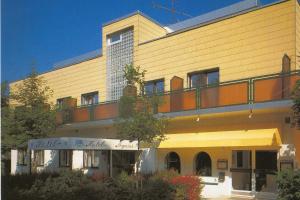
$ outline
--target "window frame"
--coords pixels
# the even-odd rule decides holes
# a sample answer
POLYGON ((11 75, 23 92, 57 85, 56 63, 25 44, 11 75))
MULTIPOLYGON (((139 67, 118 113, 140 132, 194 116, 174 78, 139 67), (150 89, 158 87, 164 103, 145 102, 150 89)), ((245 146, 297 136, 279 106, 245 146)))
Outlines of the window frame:
POLYGON ((65 100, 69 98, 73 98, 70 96, 66 96, 68 97, 64 97, 56 99, 56 103, 58 109, 59 107, 61 109, 63 106, 65 100), (58 102, 61 101, 61 103, 58 102))
POLYGON ((169 170, 173 168, 171 168, 169 163, 176 163, 174 162, 178 163, 176 162, 180 163, 177 165, 179 165, 179 169, 173 169, 176 170, 180 175, 181 171, 181 161, 180 157, 178 153, 174 151, 170 151, 172 152, 167 153, 165 157, 166 169, 169 170), (173 152, 178 158, 178 161, 170 161, 170 156, 173 152))
POLYGON ((98 166, 95 166, 95 158, 97 154, 95 153, 99 151, 99 156, 101 152, 101 150, 83 150, 83 167, 84 169, 93 168, 91 169, 95 168, 99 168, 100 166, 99 167, 100 161, 100 156, 99 158, 99 162, 98 166), (91 166, 88 166, 88 153, 91 153, 91 166), (86 160, 85 158, 85 152, 87 156, 87 158, 86 160), (85 159, 86 161, 85 163, 85 159))
POLYGON ((67 168, 72 167, 72 163, 73 159, 72 158, 73 154, 72 150, 71 150, 61 149, 63 150, 59 150, 59 167, 63 168, 67 168), (61 152, 65 152, 66 158, 65 160, 69 162, 69 164, 63 163, 61 161, 61 152))
POLYGON ((114 32, 116 33, 109 34, 107 37, 107 44, 108 46, 116 44, 122 42, 123 39, 122 32, 114 32), (116 41, 112 42, 111 40, 114 35, 119 35, 120 37, 120 39, 116 41))
MULTIPOLYGON (((210 155, 206 152, 204 151, 200 151, 202 152, 199 152, 195 155, 194 160, 194 167, 195 173, 197 176, 212 177, 213 172, 212 159, 210 155), (208 174, 202 175, 198 172, 201 172, 201 169, 200 165, 198 168, 198 164, 201 164, 199 163, 198 163, 201 157, 199 156, 208 156, 205 158, 209 159, 204 161, 209 161, 209 163, 206 163, 206 168, 209 164, 210 170, 209 168, 208 174), (198 170, 196 169, 199 168, 198 170)), ((203 160, 202 162, 204 162, 203 160)))
POLYGON ((44 150, 34 150, 34 160, 38 167, 39 166, 44 166, 45 163, 44 156, 45 158, 44 154, 45 154, 44 150), (43 162, 38 162, 37 159, 37 156, 40 152, 41 156, 42 157, 38 157, 39 159, 43 159, 41 161, 43 162))
POLYGON ((27 166, 27 149, 17 149, 17 165, 20 166, 27 166), (18 162, 21 160, 19 158, 20 154, 21 152, 22 158, 22 162, 18 162))
MULTIPOLYGON (((86 106, 95 105, 99 103, 99 91, 96 91, 92 92, 81 94, 81 106, 86 106), (83 104, 83 98, 85 98, 85 96, 89 96, 90 95, 97 95, 97 102, 93 102, 92 104, 83 104)), ((94 99, 94 96, 93 97, 94 99)))
POLYGON ((201 75, 199 76, 205 75, 206 77, 206 81, 205 85, 200 85, 200 88, 201 87, 205 87, 213 85, 217 84, 216 85, 220 83, 220 71, 219 67, 217 67, 213 68, 204 70, 195 71, 187 73, 188 87, 191 88, 195 88, 199 87, 199 86, 195 87, 192 87, 192 81, 191 76, 196 75, 201 75), (207 81, 208 81, 207 74, 212 73, 214 72, 218 72, 218 82, 214 84, 208 84, 207 81))
POLYGON ((151 96, 151 95, 156 94, 163 94, 165 91, 165 79, 163 78, 159 79, 158 79, 147 81, 145 82, 143 90, 143 94, 151 96), (147 84, 153 84, 152 94, 151 92, 151 94, 147 94, 146 91, 146 89, 145 88, 147 84), (161 92, 157 92, 157 86, 156 86, 158 82, 162 82, 163 84, 163 91, 161 92))

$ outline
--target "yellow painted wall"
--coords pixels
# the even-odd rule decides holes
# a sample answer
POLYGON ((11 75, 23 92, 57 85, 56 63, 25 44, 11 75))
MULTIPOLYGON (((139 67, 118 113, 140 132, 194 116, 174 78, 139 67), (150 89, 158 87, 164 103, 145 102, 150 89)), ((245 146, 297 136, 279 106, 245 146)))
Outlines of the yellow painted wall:
MULTIPOLYGON (((56 103, 56 99, 71 96, 74 98, 77 98, 77 105, 81 105, 81 94, 97 91, 99 92, 99 101, 106 101, 106 50, 106 35, 123 29, 134 25, 134 46, 135 50, 139 42, 152 39, 161 36, 165 34, 165 30, 161 27, 144 17, 139 14, 137 14, 130 17, 107 26, 103 27, 103 36, 102 40, 103 44, 103 56, 66 67, 64 68, 41 74, 40 76, 46 80, 47 84, 54 92, 53 96, 49 101, 54 104, 56 103)), ((14 91, 16 85, 22 82, 21 81, 17 81, 10 84, 11 91, 14 91)))
POLYGON ((297 0, 295 1, 296 7, 296 55, 297 55, 296 59, 296 63, 297 69, 300 69, 300 5, 298 1, 297 0))
POLYGON ((295 5, 294 1, 288 1, 271 6, 208 25, 148 43, 139 45, 139 48, 135 57, 135 63, 141 66, 147 70, 146 79, 148 80, 161 78, 165 77, 165 88, 169 91, 169 80, 175 75, 187 80, 187 73, 189 72, 218 67, 220 68, 220 81, 226 81, 234 79, 238 79, 265 74, 280 72, 282 56, 286 53, 290 56, 292 60, 295 60, 295 5))
MULTIPOLYGON (((105 101, 105 75, 105 64, 103 61, 103 57, 99 57, 94 59, 79 63, 71 66, 45 73, 40 75, 47 83, 47 85, 55 92, 49 102, 56 104, 56 99, 71 96, 77 99, 77 104, 80 105, 81 103, 81 94, 95 91, 99 91, 100 101, 105 101)), ((17 82, 13 82, 10 87, 13 92, 16 84, 21 84, 21 80, 17 82)))
MULTIPOLYGON (((296 50, 295 44, 299 39, 299 35, 295 36, 296 31, 299 33, 299 25, 296 30, 296 20, 299 24, 299 6, 296 0, 291 0, 281 3, 201 27, 178 34, 166 37, 148 43, 140 44, 146 41, 161 37, 165 35, 166 31, 160 26, 139 14, 136 14, 103 27, 102 31, 103 35, 102 40, 103 52, 103 56, 98 58, 87 61, 57 70, 42 74, 48 82, 49 86, 54 90, 54 97, 51 99, 54 104, 56 99, 68 96, 76 97, 80 106, 80 98, 81 94, 94 91, 99 91, 100 97, 100 101, 106 101, 106 35, 132 26, 134 30, 134 64, 138 65, 147 70, 146 76, 146 80, 165 78, 165 89, 169 91, 169 81, 175 75, 184 78, 185 87, 187 87, 187 72, 220 67, 220 81, 225 81, 266 74, 273 73, 281 71, 281 62, 282 56, 286 53, 291 57, 293 68, 295 68, 296 50)), ((11 83, 12 89, 15 83, 11 83)), ((298 49, 300 42, 297 42, 298 49)))

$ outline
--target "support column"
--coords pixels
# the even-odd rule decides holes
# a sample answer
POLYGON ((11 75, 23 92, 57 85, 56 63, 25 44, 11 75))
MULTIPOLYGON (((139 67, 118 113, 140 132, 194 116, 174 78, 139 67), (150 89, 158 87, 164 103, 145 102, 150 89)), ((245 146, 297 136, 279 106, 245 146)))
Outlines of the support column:
POLYGON ((256 176, 254 172, 254 170, 256 167, 256 159, 255 150, 252 149, 251 152, 251 161, 252 165, 251 166, 252 170, 251 177, 251 183, 252 187, 251 190, 253 194, 256 192, 256 176))
POLYGON ((112 175, 113 171, 113 165, 112 167, 113 163, 112 158, 113 158, 112 154, 112 150, 110 150, 110 166, 109 164, 110 168, 110 177, 112 177, 113 173, 112 175))

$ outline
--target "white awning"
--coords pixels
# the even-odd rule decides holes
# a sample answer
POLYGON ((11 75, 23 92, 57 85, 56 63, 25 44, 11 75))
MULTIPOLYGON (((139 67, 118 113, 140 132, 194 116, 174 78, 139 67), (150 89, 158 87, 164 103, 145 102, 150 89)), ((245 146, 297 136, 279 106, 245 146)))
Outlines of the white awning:
POLYGON ((101 150, 138 150, 138 142, 136 141, 122 140, 116 139, 112 139, 90 138, 68 137, 63 137, 59 138, 51 138, 35 139, 29 140, 28 144, 28 148, 32 150, 54 150, 65 149, 82 150, 86 149, 101 150))

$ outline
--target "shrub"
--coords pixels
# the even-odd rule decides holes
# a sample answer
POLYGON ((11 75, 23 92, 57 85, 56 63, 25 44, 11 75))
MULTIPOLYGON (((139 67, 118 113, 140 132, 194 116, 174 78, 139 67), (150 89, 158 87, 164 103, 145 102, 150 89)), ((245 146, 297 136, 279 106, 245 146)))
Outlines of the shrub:
POLYGON ((294 171, 290 170, 286 170, 281 172, 280 173, 279 171, 277 180, 278 186, 278 199, 281 200, 299 200, 300 198, 300 170, 294 171))
POLYGON ((176 193, 182 193, 182 190, 184 190, 185 195, 185 199, 192 200, 199 200, 200 198, 200 193, 201 189, 200 184, 200 180, 198 177, 194 176, 178 176, 171 179, 170 183, 178 187, 178 192, 176 193))
POLYGON ((161 179, 152 179, 154 180, 148 179, 150 180, 146 181, 143 187, 142 192, 142 198, 140 199, 147 200, 174 200, 176 191, 174 186, 173 188, 172 185, 166 181, 161 179))
POLYGON ((150 179, 154 180, 161 179, 166 181, 170 181, 174 178, 179 176, 178 172, 174 170, 170 169, 172 170, 166 170, 158 172, 157 172, 152 176, 150 176, 150 179))

